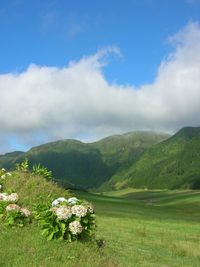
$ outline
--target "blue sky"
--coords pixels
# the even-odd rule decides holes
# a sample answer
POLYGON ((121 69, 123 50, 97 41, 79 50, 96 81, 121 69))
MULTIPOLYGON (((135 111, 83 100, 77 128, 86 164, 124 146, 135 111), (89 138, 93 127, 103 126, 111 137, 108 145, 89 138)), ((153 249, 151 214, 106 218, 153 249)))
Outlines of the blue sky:
POLYGON ((155 77, 160 62, 168 53, 172 49, 167 40, 168 36, 174 34, 187 23, 192 20, 197 21, 200 19, 200 2, 197 0, 176 0, 172 1, 166 0, 109 0, 96 1, 94 0, 75 0, 71 1, 57 0, 34 1, 16 0, 1 0, 0 5, 0 22, 1 42, 0 59, 1 57, 0 72, 2 73, 25 70, 32 62, 39 65, 64 66, 71 60, 77 60, 84 55, 89 55, 94 53, 100 48, 110 45, 114 45, 119 47, 122 54, 121 58, 111 57, 109 66, 104 70, 107 78, 111 81, 116 81, 120 83, 129 83, 137 85, 152 81, 155 77))
MULTIPOLYGON (((190 63, 199 50, 199 41, 197 37, 199 33, 200 9, 200 0, 112 0, 108 1, 84 0, 65 1, 61 0, 30 1, 26 0, 0 0, 0 95, 3 100, 2 113, 8 116, 0 117, 1 129, 0 153, 17 149, 27 149, 33 145, 62 138, 79 138, 85 140, 94 140, 110 134, 134 130, 154 130, 174 132, 179 128, 188 125, 199 126, 199 121, 194 115, 198 108, 185 114, 183 110, 188 108, 186 101, 182 100, 186 106, 179 107, 180 116, 175 119, 170 117, 177 106, 175 102, 181 92, 177 87, 177 76, 171 86, 177 92, 176 97, 168 94, 166 73, 170 73, 171 69, 181 65, 181 73, 194 71, 193 76, 199 69, 198 61, 190 70, 186 69, 189 64, 182 60, 189 57, 189 49, 194 50, 194 55, 190 56, 190 63), (144 109, 140 110, 140 105, 146 105, 148 96, 153 106, 144 112, 144 109), (65 104, 69 106, 65 110, 59 107, 65 104), (97 84, 97 89, 91 89, 96 80, 97 84), (19 121, 15 119, 16 113, 21 117, 19 121), (60 95, 61 91, 65 102, 61 101, 60 95), (104 100, 111 99, 104 106, 104 100), (49 121, 48 113, 53 119, 49 121), (81 102, 84 96, 85 105, 81 102), (140 90, 140 95, 134 94, 140 90), (82 85, 83 91, 78 90, 82 85), (76 84, 80 78, 80 85, 76 84), (129 123, 132 117, 134 122, 129 123), (194 43, 195 49, 190 45, 194 43), (128 103, 131 98, 133 103, 128 103), (152 89, 152 94, 148 95, 152 89), (56 106, 56 111, 52 110, 56 106), (179 52, 181 46, 182 52, 179 52)), ((193 102, 199 99, 199 88, 194 85, 190 106, 194 106, 193 102)), ((187 77, 185 84, 189 84, 189 89, 193 88, 192 81, 194 77, 187 77)))

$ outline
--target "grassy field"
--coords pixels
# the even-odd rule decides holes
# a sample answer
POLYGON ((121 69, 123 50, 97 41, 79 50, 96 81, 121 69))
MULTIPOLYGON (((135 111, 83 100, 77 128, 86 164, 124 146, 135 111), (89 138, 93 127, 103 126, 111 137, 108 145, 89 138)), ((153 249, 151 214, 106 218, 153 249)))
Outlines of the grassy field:
MULTIPOLYGON (((193 266, 200 267, 200 191, 141 191, 130 189, 112 192, 106 192, 102 195, 98 195, 80 192, 77 195, 94 203, 96 209, 98 229, 97 230, 97 239, 101 239, 105 240, 105 245, 99 248, 95 242, 84 243, 78 242, 68 243, 61 241, 47 241, 40 235, 40 231, 35 223, 28 227, 21 229, 9 229, 0 224, 0 267, 63 267, 67 266, 90 267, 133 267, 137 266, 168 267, 182 266, 188 267, 193 266)), ((16 185, 11 184, 18 189, 19 194, 24 195, 28 206, 28 199, 24 191, 20 191, 19 179, 16 185)), ((30 182, 30 186, 34 189, 33 178, 30 182)), ((59 194, 65 193, 57 188, 54 193, 58 190, 59 194)), ((35 191, 31 194, 42 194, 42 192, 35 191)), ((27 191, 30 189, 26 185, 27 191)))
POLYGON ((150 266, 155 267, 196 266, 200 266, 200 191, 141 191, 130 189, 104 193, 106 195, 90 195, 83 193, 79 195, 95 203, 98 216, 98 235, 106 240, 106 250, 120 266, 150 266))

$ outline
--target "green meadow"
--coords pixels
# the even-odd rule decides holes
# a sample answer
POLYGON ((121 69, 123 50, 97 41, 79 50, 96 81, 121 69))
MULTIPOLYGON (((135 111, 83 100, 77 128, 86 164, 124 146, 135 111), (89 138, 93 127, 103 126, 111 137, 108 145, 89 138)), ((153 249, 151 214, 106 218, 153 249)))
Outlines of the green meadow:
POLYGON ((200 266, 200 216, 199 212, 200 202, 200 191, 141 191, 130 189, 125 190, 109 192, 102 196, 80 194, 84 197, 95 203, 98 216, 98 235, 106 239, 106 250, 120 266, 170 266, 200 266))
MULTIPOLYGON (((86 267, 112 267, 141 266, 164 267, 186 266, 185 267, 200 266, 200 191, 180 191, 158 190, 149 191, 129 189, 119 191, 107 192, 98 195, 85 192, 76 192, 77 197, 88 199, 94 204, 96 209, 97 223, 96 241, 86 242, 77 242, 67 243, 63 241, 46 241, 44 237, 40 235, 40 231, 35 222, 30 226, 22 228, 8 228, 1 224, 0 245, 0 267, 54 267, 75 266, 86 267)), ((29 197, 20 189, 24 180, 20 177, 14 185, 19 193, 23 197, 25 204, 29 205, 30 200, 33 196, 42 195, 42 191, 38 192, 35 189, 33 176, 26 187, 26 191, 29 192, 29 197), (32 187, 32 192, 28 190, 32 187)), ((51 187, 47 181, 44 187, 40 186, 40 190, 46 191, 45 187, 53 193, 66 194, 63 189, 56 188, 51 187)))

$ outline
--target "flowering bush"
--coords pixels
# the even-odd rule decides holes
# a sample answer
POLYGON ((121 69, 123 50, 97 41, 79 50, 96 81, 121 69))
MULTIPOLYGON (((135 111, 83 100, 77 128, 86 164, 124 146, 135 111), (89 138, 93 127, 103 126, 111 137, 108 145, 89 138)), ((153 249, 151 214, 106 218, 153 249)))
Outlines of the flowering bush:
MULTIPOLYGON (((18 226, 22 227, 26 224, 31 222, 31 213, 27 208, 23 208, 16 204, 18 202, 19 198, 18 194, 17 193, 13 193, 1 192, 0 195, 0 218, 4 221, 6 225, 11 226, 18 226)), ((3 168, 1 169, 0 170, 0 177, 1 183, 9 176, 12 176, 12 174, 8 172, 3 168)), ((3 191, 4 185, 0 184, 0 191, 3 191)))
MULTIPOLYGON (((94 236, 94 231, 96 226, 95 221, 94 207, 89 203, 73 197, 67 199, 63 197, 60 197, 48 204, 35 206, 33 216, 32 215, 31 211, 26 208, 19 205, 19 197, 17 193, 13 193, 11 189, 7 188, 9 180, 7 177, 13 175, 4 169, 0 169, 0 219, 8 226, 17 226, 21 227, 32 222, 32 218, 37 219, 42 229, 42 234, 46 236, 48 240, 55 239, 61 239, 69 242, 80 239, 88 239, 94 236), (8 192, 3 192, 5 188, 8 192)), ((32 173, 37 174, 37 176, 42 176, 47 179, 50 179, 50 172, 40 165, 34 165, 32 173)), ((29 171, 29 164, 27 159, 22 163, 17 165, 17 171, 23 172, 31 174, 29 171)), ((15 178, 15 172, 13 176, 15 178)))
POLYGON ((21 208, 19 205, 15 204, 9 204, 4 201, 0 203, 0 213, 1 217, 6 224, 6 225, 11 226, 18 226, 22 227, 26 224, 31 222, 31 217, 32 213, 26 208, 21 208))
POLYGON ((36 212, 35 210, 36 220, 37 218, 42 229, 42 234, 46 236, 48 240, 55 239, 62 239, 66 240, 70 242, 79 239, 83 239, 88 238, 92 236, 95 228, 96 227, 95 222, 95 217, 94 210, 93 206, 89 203, 78 199, 74 197, 67 199, 63 198, 59 198, 53 201, 51 205, 40 205, 36 206, 36 212))
POLYGON ((9 204, 6 208, 5 221, 6 225, 11 226, 18 226, 22 227, 26 224, 30 223, 31 221, 31 215, 32 215, 30 211, 26 208, 22 208, 16 204, 9 204))

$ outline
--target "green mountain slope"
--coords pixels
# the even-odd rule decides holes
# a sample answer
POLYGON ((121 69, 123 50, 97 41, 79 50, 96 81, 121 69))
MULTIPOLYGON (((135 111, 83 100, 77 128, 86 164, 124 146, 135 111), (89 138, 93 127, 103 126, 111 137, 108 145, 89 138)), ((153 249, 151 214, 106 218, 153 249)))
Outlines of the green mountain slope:
POLYGON ((121 164, 122 164, 127 166, 138 158, 145 150, 153 145, 158 143, 170 137, 168 134, 162 133, 149 132, 141 131, 132 132, 121 135, 116 135, 105 138, 97 142, 91 144, 92 147, 96 148, 100 151, 104 161, 109 165, 112 165, 114 162, 118 164, 119 168, 121 164))
POLYGON ((125 172, 117 172, 112 178, 104 187, 107 188, 121 188, 129 186, 139 188, 168 188, 172 189, 177 188, 190 188, 194 189, 200 188, 200 127, 192 128, 194 127, 187 127, 182 129, 172 137, 152 147, 148 150, 125 172))
POLYGON ((23 157, 27 157, 31 164, 40 163, 52 171, 55 178, 60 179, 62 184, 70 187, 77 186, 84 188, 99 186, 103 182, 110 177, 111 171, 106 164, 102 160, 100 152, 96 149, 90 146, 79 141, 73 140, 63 140, 35 147, 23 155, 23 157))
POLYGON ((0 167, 3 168, 9 169, 10 168, 13 166, 14 166, 16 159, 24 154, 25 153, 20 151, 17 151, 13 152, 7 153, 3 155, 0 155, 0 167))
POLYGON ((104 139, 97 142, 87 144, 74 140, 64 140, 50 143, 35 147, 25 153, 17 154, 16 157, 12 156, 12 160, 8 160, 7 155, 0 157, 0 167, 13 168, 15 163, 23 161, 24 158, 28 158, 31 166, 36 163, 40 163, 49 169, 53 171, 53 176, 63 184, 70 187, 95 188, 100 186, 107 181, 118 171, 123 169, 124 170, 128 168, 135 162, 144 151, 153 145, 164 140, 170 135, 150 132, 134 132, 128 134, 113 136, 104 139))

